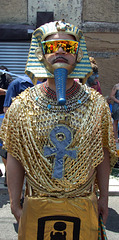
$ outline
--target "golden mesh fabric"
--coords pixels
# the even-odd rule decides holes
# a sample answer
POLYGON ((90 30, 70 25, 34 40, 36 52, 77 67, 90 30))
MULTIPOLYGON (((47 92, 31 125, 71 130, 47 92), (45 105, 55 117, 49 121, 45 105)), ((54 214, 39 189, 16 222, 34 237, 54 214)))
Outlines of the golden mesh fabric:
POLYGON ((0 138, 2 138, 4 146, 7 150, 12 155, 19 161, 21 162, 25 169, 28 182, 32 187, 35 196, 43 195, 56 196, 60 197, 65 196, 74 196, 79 195, 79 189, 86 185, 90 171, 103 161, 103 147, 109 148, 111 168, 113 167, 117 160, 116 147, 113 132, 112 122, 110 112, 108 105, 103 97, 92 89, 82 85, 80 89, 73 97, 67 99, 66 109, 65 106, 57 106, 57 102, 41 91, 41 85, 38 85, 21 93, 12 104, 5 116, 1 129, 0 138), (49 134, 54 127, 59 124, 66 127, 71 130, 72 138, 69 148, 72 149, 76 149, 77 154, 76 159, 72 159, 68 154, 64 156, 64 179, 52 179, 52 171, 54 159, 54 154, 46 158, 44 155, 43 147, 48 146, 52 148, 53 146, 49 138, 49 134))

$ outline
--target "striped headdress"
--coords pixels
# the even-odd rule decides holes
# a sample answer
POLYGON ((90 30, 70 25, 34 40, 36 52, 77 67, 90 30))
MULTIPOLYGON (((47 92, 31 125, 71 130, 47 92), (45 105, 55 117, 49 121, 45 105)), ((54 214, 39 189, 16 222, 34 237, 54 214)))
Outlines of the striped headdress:
POLYGON ((53 78, 54 76, 53 74, 48 71, 45 67, 43 62, 38 59, 35 53, 36 49, 41 46, 41 42, 45 40, 46 37, 50 35, 55 34, 60 31, 63 31, 64 35, 65 33, 71 35, 75 36, 76 41, 80 41, 80 46, 79 50, 83 51, 83 56, 80 61, 81 62, 77 62, 75 67, 73 71, 67 76, 70 78, 78 78, 82 79, 83 84, 92 73, 92 69, 88 55, 87 50, 86 43, 82 32, 79 28, 74 26, 74 25, 67 23, 63 20, 62 21, 58 21, 47 23, 43 25, 38 28, 33 32, 32 37, 29 53, 27 62, 25 70, 25 73, 30 77, 34 84, 36 84, 38 79, 40 78, 44 79, 45 78, 53 78))

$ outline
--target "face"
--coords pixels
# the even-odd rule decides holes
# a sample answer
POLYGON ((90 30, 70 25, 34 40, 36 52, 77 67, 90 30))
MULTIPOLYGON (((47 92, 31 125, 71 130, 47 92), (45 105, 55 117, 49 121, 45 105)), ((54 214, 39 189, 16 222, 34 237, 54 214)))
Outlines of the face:
MULTIPOLYGON (((72 72, 75 67, 76 63, 76 54, 72 53, 69 53, 65 51, 62 47, 59 47, 54 53, 46 54, 44 56, 44 64, 47 69, 52 73, 54 73, 54 70, 58 68, 66 68, 68 70, 68 74, 72 72)), ((59 40, 59 39, 75 41, 74 37, 68 34, 58 33, 57 34, 49 36, 45 39, 45 41, 52 40, 59 40)))

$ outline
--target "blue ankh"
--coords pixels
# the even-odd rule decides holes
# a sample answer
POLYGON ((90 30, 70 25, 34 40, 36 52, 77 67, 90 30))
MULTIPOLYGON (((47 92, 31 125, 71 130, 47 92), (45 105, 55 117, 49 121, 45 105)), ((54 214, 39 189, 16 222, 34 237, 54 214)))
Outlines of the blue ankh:
POLYGON ((63 125, 58 125, 50 132, 50 136, 49 137, 51 141, 55 147, 52 148, 47 146, 44 146, 43 151, 44 149, 44 156, 47 157, 52 156, 50 155, 55 155, 54 168, 52 174, 52 178, 56 178, 60 179, 63 177, 64 173, 64 159, 63 159, 65 155, 67 155, 71 157, 72 159, 76 159, 76 150, 67 149, 67 148, 72 141, 72 134, 68 127, 67 127, 63 125))

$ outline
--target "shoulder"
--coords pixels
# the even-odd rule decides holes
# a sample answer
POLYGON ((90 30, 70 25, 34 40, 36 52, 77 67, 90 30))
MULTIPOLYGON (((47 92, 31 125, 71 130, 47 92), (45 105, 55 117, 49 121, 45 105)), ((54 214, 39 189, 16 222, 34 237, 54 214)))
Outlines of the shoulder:
POLYGON ((30 87, 26 89, 13 99, 14 104, 19 104, 17 103, 21 104, 22 102, 26 103, 25 102, 30 100, 30 87))
POLYGON ((17 79, 16 79, 11 82, 10 83, 8 89, 11 88, 11 89, 20 84, 21 83, 21 79, 19 78, 17 79))
POLYGON ((40 86, 36 85, 36 86, 26 88, 25 90, 21 92, 18 96, 13 99, 13 103, 12 104, 17 107, 20 108, 24 107, 22 106, 29 107, 31 103, 34 104, 35 102, 35 101, 32 97, 32 93, 38 91, 38 94, 40 94, 40 86))
POLYGON ((98 102, 102 103, 105 102, 106 104, 106 101, 104 97, 101 95, 103 94, 101 94, 97 91, 94 89, 90 87, 89 88, 86 84, 84 85, 83 86, 84 91, 88 92, 86 93, 90 95, 89 96, 90 100, 96 103, 100 103, 98 102))
POLYGON ((24 107, 22 106, 28 105, 28 103, 30 100, 30 96, 29 92, 30 88, 27 88, 27 89, 14 98, 12 99, 12 103, 9 109, 14 112, 14 111, 18 111, 18 112, 24 107))
POLYGON ((93 112, 95 112, 101 114, 108 113, 106 114, 110 114, 110 109, 108 104, 106 100, 103 95, 98 92, 94 89, 89 87, 86 85, 85 84, 84 88, 87 93, 89 96, 88 106, 89 104, 91 108, 92 106, 93 112))
POLYGON ((115 84, 112 89, 113 90, 119 90, 119 83, 115 84))

